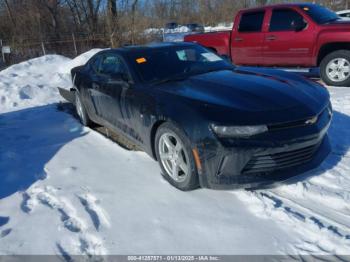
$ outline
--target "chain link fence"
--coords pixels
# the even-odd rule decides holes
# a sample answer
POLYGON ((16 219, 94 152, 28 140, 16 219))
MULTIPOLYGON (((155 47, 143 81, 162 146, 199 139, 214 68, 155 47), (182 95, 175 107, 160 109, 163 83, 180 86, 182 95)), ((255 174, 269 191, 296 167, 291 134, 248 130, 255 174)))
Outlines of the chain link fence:
MULTIPOLYGON (((26 60, 50 54, 57 54, 72 58, 94 48, 111 48, 111 40, 109 36, 104 34, 96 34, 92 36, 89 36, 83 33, 78 34, 72 33, 71 34, 48 40, 26 39, 19 42, 13 43, 9 40, 2 40, 2 45, 11 47, 11 54, 4 54, 5 61, 0 57, 0 70, 5 68, 13 64, 19 63, 26 60)), ((163 34, 158 32, 147 34, 143 32, 136 34, 134 41, 135 44, 143 44, 151 42, 163 42, 163 34)), ((131 44, 130 35, 123 34, 120 38, 122 43, 120 46, 131 44)), ((0 52, 2 47, 0 46, 0 52)))

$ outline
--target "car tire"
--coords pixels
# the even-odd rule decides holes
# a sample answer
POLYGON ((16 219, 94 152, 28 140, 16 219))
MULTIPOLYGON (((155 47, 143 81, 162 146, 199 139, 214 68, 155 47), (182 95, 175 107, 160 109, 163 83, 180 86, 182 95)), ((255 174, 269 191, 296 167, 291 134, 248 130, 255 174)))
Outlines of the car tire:
POLYGON ((166 122, 159 127, 156 133, 155 140, 155 150, 157 159, 160 165, 163 177, 173 186, 183 191, 188 191, 193 190, 199 187, 199 183, 198 174, 194 158, 190 141, 184 132, 174 124, 169 122, 166 122))
POLYGON ((92 122, 89 117, 87 113, 84 105, 81 98, 79 91, 75 91, 75 102, 76 112, 78 116, 80 121, 83 125, 88 127, 92 125, 92 122))
POLYGON ((320 68, 320 72, 321 78, 327 85, 334 86, 350 86, 350 51, 346 50, 339 50, 329 54, 321 61, 320 68))

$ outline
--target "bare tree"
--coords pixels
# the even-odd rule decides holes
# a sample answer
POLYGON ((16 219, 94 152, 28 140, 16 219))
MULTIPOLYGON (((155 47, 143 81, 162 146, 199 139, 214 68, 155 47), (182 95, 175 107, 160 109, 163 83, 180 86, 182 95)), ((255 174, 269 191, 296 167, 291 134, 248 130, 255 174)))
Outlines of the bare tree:
POLYGON ((4 0, 4 2, 6 6, 7 11, 13 25, 13 26, 17 26, 16 25, 13 14, 12 13, 11 9, 9 5, 8 0, 4 0))
POLYGON ((90 26, 91 31, 92 33, 96 33, 98 24, 98 14, 101 4, 101 0, 86 0, 88 8, 88 19, 90 26))
MULTIPOLYGON (((197 0, 97 0, 2 0, 0 4, 0 36, 4 43, 9 44, 21 59, 41 55, 41 43, 43 42, 48 53, 52 52, 72 56, 76 54, 75 50, 83 52, 93 47, 118 47, 125 43, 139 44, 156 39, 161 35, 143 34, 147 28, 162 28, 166 22, 177 22, 181 24, 192 23, 201 23, 207 26, 213 26, 223 22, 232 22, 236 12, 240 9, 255 6, 273 3, 290 2, 296 2, 297 0, 197 0)), ((302 0, 306 2, 317 3, 335 10, 340 10, 349 7, 350 0, 302 0)))
POLYGON ((136 9, 138 1, 139 0, 133 0, 133 2, 131 8, 131 14, 132 18, 131 25, 131 43, 134 44, 135 44, 135 17, 136 9))
POLYGON ((117 47, 117 43, 118 41, 116 38, 116 34, 119 30, 118 20, 117 5, 116 0, 108 0, 107 3, 107 18, 108 28, 110 39, 110 43, 113 48, 117 47))

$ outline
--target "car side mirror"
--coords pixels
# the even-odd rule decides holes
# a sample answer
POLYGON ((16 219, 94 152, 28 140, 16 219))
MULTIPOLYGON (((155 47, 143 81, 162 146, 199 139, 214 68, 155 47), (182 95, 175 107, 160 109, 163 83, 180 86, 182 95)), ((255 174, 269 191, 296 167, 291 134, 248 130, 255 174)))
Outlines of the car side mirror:
POLYGON ((305 29, 307 25, 308 24, 304 21, 303 20, 299 21, 295 21, 293 27, 295 31, 295 32, 299 32, 305 29))

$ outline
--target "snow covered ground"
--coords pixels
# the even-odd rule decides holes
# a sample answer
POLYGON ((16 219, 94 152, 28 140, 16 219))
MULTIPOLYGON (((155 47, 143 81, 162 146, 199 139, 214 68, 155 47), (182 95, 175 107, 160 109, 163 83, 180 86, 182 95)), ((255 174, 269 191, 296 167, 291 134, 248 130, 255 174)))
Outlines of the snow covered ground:
POLYGON ((73 60, 55 55, 41 57, 10 67, 0 73, 0 254, 58 254, 66 259, 73 254, 89 255, 102 254, 281 254, 294 256, 308 254, 317 257, 321 255, 350 255, 350 89, 329 87, 335 112, 330 134, 333 151, 324 163, 316 170, 300 176, 277 188, 250 192, 244 190, 228 191, 217 191, 202 189, 187 193, 178 191, 162 179, 158 164, 142 152, 127 151, 93 130, 84 127, 69 113, 61 110, 57 103, 61 100, 55 86, 70 87, 69 68, 83 63, 98 50, 93 50, 73 60))

